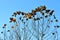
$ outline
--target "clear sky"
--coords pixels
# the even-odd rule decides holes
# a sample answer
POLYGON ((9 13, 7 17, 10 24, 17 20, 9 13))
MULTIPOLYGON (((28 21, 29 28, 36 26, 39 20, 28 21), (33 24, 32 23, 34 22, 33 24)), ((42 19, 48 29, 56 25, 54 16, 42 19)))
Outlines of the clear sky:
POLYGON ((55 10, 55 12, 54 12, 59 20, 60 18, 60 12, 59 14, 60 10, 60 0, 0 0, 0 27, 5 23, 9 24, 7 23, 9 23, 9 19, 13 13, 13 12, 18 11, 31 12, 31 10, 37 7, 42 5, 46 5, 48 10, 49 9, 55 10))

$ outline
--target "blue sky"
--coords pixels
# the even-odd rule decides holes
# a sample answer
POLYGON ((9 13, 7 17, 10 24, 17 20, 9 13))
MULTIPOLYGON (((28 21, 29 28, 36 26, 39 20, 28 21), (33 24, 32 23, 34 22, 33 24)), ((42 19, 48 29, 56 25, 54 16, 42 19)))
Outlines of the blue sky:
POLYGON ((31 10, 37 7, 42 5, 46 5, 48 10, 49 9, 55 10, 55 12, 54 12, 59 20, 60 18, 60 12, 59 14, 60 10, 60 0, 0 0, 0 27, 5 23, 9 24, 7 23, 9 23, 9 19, 13 13, 13 12, 18 11, 31 12, 31 10))

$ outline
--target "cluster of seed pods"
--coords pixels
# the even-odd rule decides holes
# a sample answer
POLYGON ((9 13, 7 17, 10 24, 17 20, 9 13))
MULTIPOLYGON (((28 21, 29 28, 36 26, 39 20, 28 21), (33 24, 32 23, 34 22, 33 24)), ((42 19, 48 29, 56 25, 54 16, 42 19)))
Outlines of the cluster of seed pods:
POLYGON ((11 28, 8 30, 6 30, 7 24, 4 24, 2 28, 5 30, 0 33, 3 34, 4 34, 4 38, 1 40, 59 40, 58 37, 58 33, 57 29, 60 28, 60 27, 57 23, 60 21, 56 18, 55 14, 53 14, 54 10, 47 9, 46 6, 42 6, 38 7, 33 10, 31 11, 33 12, 24 13, 26 12, 17 11, 12 14, 12 18, 11 16, 9 22, 11 25, 9 27, 11 28), (7 32, 9 32, 9 35, 8 33, 9 36, 7 36, 7 32), (55 25, 53 24, 56 23, 55 25))

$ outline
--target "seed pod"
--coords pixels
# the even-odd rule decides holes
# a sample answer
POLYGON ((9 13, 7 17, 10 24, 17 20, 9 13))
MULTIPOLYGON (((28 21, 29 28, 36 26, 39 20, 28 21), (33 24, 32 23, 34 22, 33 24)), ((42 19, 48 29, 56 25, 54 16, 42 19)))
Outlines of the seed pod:
POLYGON ((22 17, 19 17, 20 21, 22 17))
POLYGON ((16 17, 17 13, 14 12, 14 16, 16 17))
POLYGON ((47 14, 48 12, 49 14, 50 10, 45 10, 47 14))
POLYGON ((58 25, 57 26, 58 29, 60 26, 58 25))
POLYGON ((4 24, 5 27, 7 24, 4 24))
POLYGON ((53 9, 49 14, 52 15, 54 11, 53 9))
POLYGON ((14 26, 10 27, 13 29, 14 29, 14 26))
POLYGON ((40 18, 37 18, 37 20, 40 20, 40 18))
POLYGON ((34 22, 35 21, 38 19, 34 18, 34 22))
POLYGON ((3 28, 5 28, 4 26, 3 28))
POLYGON ((14 16, 13 14, 12 16, 14 16))
POLYGON ((26 18, 31 19, 32 18, 32 14, 28 13, 30 14, 26 14, 25 16, 26 18))
POLYGON ((47 18, 49 16, 47 15, 44 17, 47 18))
POLYGON ((36 10, 32 10, 32 14, 35 15, 36 15, 36 10))
POLYGON ((23 22, 25 20, 22 19, 21 21, 23 22))
POLYGON ((57 18, 55 21, 58 22, 57 18))
POLYGON ((22 12, 20 13, 23 15, 26 13, 22 12))
POLYGON ((53 20, 50 21, 53 22, 53 20))
POLYGON ((57 26, 54 26, 54 28, 57 28, 57 26))
POLYGON ((13 22, 16 22, 16 20, 17 19, 13 18, 13 22))
POLYGON ((24 22, 23 22, 24 24, 26 23, 24 22))
POLYGON ((10 30, 6 31, 9 32, 10 32, 10 30))
POLYGON ((14 18, 10 18, 10 21, 14 20, 12 19, 14 18))
POLYGON ((25 19, 28 20, 28 19, 29 18, 25 19))
POLYGON ((6 27, 7 24, 4 24, 3 27, 3 28, 7 28, 6 27))
POLYGON ((1 33, 3 33, 2 31, 1 33))
POLYGON ((19 11, 17 13, 19 16, 21 12, 19 11))
POLYGON ((55 35, 55 33, 52 33, 52 35, 55 35))
POLYGON ((41 11, 41 8, 39 7, 35 9, 37 13, 38 12, 41 11))
POLYGON ((42 35, 45 36, 45 34, 42 35))
POLYGON ((10 22, 16 22, 16 19, 14 18, 10 18, 10 22))
POLYGON ((44 11, 42 10, 46 10, 46 6, 41 6, 41 10, 44 11))

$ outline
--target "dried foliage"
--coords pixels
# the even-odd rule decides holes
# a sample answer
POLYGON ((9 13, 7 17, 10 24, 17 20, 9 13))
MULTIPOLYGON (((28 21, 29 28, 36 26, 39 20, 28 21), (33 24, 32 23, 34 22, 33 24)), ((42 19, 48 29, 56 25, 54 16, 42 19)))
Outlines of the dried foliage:
MULTIPOLYGON (((6 31, 6 29, 7 27, 6 26, 7 26, 7 24, 4 24, 2 28, 4 29, 5 28, 5 30, 0 33, 4 33, 4 37, 6 37, 6 34, 7 34, 6 32, 9 32, 10 34, 9 35, 11 35, 11 36, 8 36, 9 40, 11 39, 11 40, 15 40, 16 39, 16 40, 21 40, 21 38, 23 38, 23 40, 35 40, 36 37, 36 40, 45 40, 45 39, 48 40, 49 38, 46 37, 51 36, 52 33, 52 37, 57 34, 58 32, 56 33, 55 30, 53 30, 54 32, 51 31, 50 33, 49 30, 50 30, 51 25, 53 22, 57 22, 58 24, 59 20, 56 18, 56 16, 53 14, 54 10, 47 9, 46 6, 41 6, 36 8, 34 10, 32 10, 32 12, 28 12, 29 13, 21 12, 21 11, 17 11, 13 13, 13 15, 12 15, 13 17, 10 17, 10 21, 9 22, 11 22, 12 24, 11 24, 12 26, 9 27, 15 30, 8 30, 6 31), (39 12, 40 15, 43 15, 38 17, 37 16, 38 13, 37 12, 39 12), (52 16, 55 19, 51 20, 52 18, 50 18, 52 16), (19 17, 19 19, 17 19, 17 16, 19 17), (22 15, 22 17, 20 17, 22 15), (29 20, 29 19, 31 19, 29 20), (48 22, 46 23, 46 22, 48 22), (15 24, 13 25, 13 24, 15 24), (13 36, 14 35, 14 37, 13 36), (47 35, 49 35, 47 36, 47 35), (14 38, 15 37, 15 39, 14 38), (19 16, 18 15, 19 15, 19 16), (31 20, 31 21, 30 20, 31 20), (13 22, 13 23, 12 22, 13 22), (31 25, 30 25, 31 24, 31 25), (21 28, 22 27, 22 28, 21 28), (33 36, 33 37, 32 37, 33 36)), ((53 25, 54 29, 60 28, 60 26, 59 25, 53 25)), ((52 38, 50 40, 53 40, 56 39, 58 37, 56 36, 57 37, 52 39, 52 38)), ((57 30, 56 30, 57 31, 57 30)), ((5 38, 4 39, 5 39, 5 38)))

